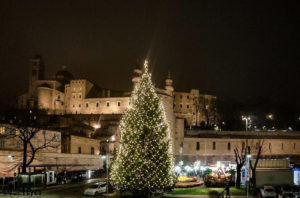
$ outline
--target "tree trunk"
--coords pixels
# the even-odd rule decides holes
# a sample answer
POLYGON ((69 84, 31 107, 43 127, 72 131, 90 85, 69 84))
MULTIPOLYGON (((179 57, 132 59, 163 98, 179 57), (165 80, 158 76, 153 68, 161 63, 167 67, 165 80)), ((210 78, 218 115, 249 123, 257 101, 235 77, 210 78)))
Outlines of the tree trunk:
POLYGON ((256 174, 255 169, 253 170, 252 168, 252 189, 254 194, 256 195, 256 174))
POLYGON ((22 173, 26 173, 27 163, 27 143, 25 142, 23 142, 23 156, 22 169, 22 173))
POLYGON ((241 166, 237 166, 237 173, 236 184, 236 188, 240 189, 238 188, 240 188, 241 180, 241 169, 242 167, 241 166))

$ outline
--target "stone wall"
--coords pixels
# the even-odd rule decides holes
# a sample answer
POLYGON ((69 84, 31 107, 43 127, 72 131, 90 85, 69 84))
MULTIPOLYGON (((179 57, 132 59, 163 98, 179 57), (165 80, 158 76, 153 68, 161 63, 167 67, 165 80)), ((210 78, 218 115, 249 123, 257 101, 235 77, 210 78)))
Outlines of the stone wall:
POLYGON ((71 135, 70 138, 70 153, 73 154, 82 154, 99 155, 100 153, 100 140, 88 138, 76 136, 71 135), (94 154, 92 154, 92 147, 94 150, 94 154), (81 152, 78 151, 80 150, 81 152))
MULTIPOLYGON (((48 166, 47 170, 52 170, 56 171, 61 172, 65 170, 67 171, 82 170, 94 170, 103 169, 103 162, 100 155, 95 155, 77 154, 55 153, 47 152, 49 153, 38 152, 35 159, 31 165, 37 165, 41 166, 46 165, 48 166)), ((6 171, 7 173, 6 177, 13 177, 13 174, 18 171, 18 167, 22 161, 22 152, 16 151, 0 151, 0 171, 6 171), (12 156, 14 157, 7 157, 12 156)), ((36 169, 43 169, 41 167, 36 169)))

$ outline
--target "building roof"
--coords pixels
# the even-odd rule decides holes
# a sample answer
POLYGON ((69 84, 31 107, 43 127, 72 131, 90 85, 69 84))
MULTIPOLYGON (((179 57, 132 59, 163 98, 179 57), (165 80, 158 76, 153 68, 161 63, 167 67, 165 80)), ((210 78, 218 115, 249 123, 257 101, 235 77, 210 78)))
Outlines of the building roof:
POLYGON ((124 97, 124 91, 109 90, 109 89, 102 88, 94 84, 94 85, 88 93, 87 92, 86 98, 97 98, 114 97, 124 97), (110 92, 110 96, 108 96, 108 92, 110 92))
POLYGON ((248 131, 247 133, 244 131, 217 131, 197 130, 185 130, 185 138, 214 138, 241 139, 247 139, 245 138, 252 139, 300 139, 300 131, 291 131, 287 132, 279 131, 248 131))

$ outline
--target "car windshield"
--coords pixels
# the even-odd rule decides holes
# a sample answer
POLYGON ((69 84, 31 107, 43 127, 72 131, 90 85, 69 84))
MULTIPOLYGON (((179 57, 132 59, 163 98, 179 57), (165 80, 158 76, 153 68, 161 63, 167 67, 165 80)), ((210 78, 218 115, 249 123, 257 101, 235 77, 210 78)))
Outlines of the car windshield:
POLYGON ((266 189, 267 192, 274 192, 274 190, 272 189, 266 189))
POLYGON ((283 186, 283 190, 288 191, 292 190, 293 189, 289 186, 285 186, 284 188, 283 186))
POLYGON ((99 185, 92 185, 88 188, 98 188, 99 185))

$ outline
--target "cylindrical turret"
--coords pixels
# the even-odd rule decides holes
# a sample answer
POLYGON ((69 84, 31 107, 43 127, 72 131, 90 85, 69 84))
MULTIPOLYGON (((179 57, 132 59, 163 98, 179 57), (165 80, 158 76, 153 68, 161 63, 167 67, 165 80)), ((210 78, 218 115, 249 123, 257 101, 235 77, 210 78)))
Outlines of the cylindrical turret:
POLYGON ((138 64, 138 59, 135 67, 133 71, 133 75, 132 79, 133 85, 133 90, 137 84, 140 80, 142 75, 142 70, 139 63, 138 64))
POLYGON ((165 82, 166 84, 165 88, 168 93, 172 95, 174 90, 174 89, 173 85, 172 87, 173 81, 171 78, 171 74, 169 70, 168 72, 168 76, 165 82))

